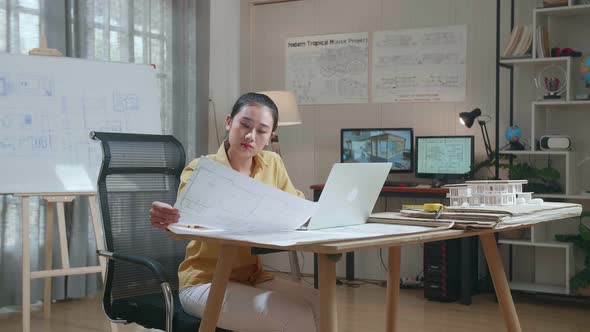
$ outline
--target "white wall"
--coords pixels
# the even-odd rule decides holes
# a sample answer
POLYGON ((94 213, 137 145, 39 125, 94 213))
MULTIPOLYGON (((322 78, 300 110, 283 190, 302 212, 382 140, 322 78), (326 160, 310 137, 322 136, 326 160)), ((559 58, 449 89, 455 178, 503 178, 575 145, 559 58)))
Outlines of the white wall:
MULTIPOLYGON (((414 135, 475 135, 477 159, 483 159, 484 150, 479 128, 465 129, 457 120, 458 113, 478 107, 486 114, 495 116, 495 0, 304 0, 294 1, 212 0, 211 34, 211 91, 219 115, 226 114, 239 92, 285 89, 285 61, 284 38, 296 36, 352 32, 363 32, 466 24, 468 31, 466 72, 467 76, 466 101, 458 103, 383 103, 301 106, 303 125, 280 128, 281 150, 292 180, 309 197, 313 197, 309 185, 324 182, 333 163, 339 161, 339 131, 345 127, 414 127, 414 135), (235 84, 239 81, 239 89, 235 84)), ((356 253, 356 275, 360 278, 385 279, 378 249, 356 253)), ((422 247, 417 245, 402 248, 402 276, 414 276, 422 270, 422 247)), ((286 254, 265 255, 265 264, 288 271, 288 260, 286 254)), ((400 200, 380 200, 378 210, 397 208, 400 200)), ((312 272, 312 256, 306 254, 304 272, 312 272)), ((392 180, 414 180, 412 175, 391 175, 392 180)), ((338 275, 344 275, 344 264, 338 263, 338 275)), ((489 129, 493 143, 494 118, 489 129)), ((404 200, 403 203, 422 203, 420 200, 404 200)), ((209 147, 218 147, 214 138, 209 147)), ((214 128, 210 127, 210 136, 214 134, 214 128)), ((385 251, 382 260, 388 260, 385 251)), ((223 120, 218 115, 218 124, 223 120)))
POLYGON ((209 152, 214 154, 219 146, 218 139, 222 140, 225 134, 225 118, 230 112, 234 102, 240 95, 240 6, 239 0, 216 0, 211 2, 210 72, 209 77, 210 90, 209 117, 209 152), (215 122, 215 114, 217 119, 217 133, 215 122))

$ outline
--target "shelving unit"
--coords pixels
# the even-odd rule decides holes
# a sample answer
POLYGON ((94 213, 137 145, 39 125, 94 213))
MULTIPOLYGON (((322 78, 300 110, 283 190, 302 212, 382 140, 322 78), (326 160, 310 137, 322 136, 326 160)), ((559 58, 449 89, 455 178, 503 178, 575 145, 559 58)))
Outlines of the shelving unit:
MULTIPOLYGON (((563 175, 560 180, 560 184, 563 189, 563 192, 557 194, 556 198, 558 197, 563 198, 567 198, 567 196, 576 196, 579 192, 579 187, 577 184, 573 175, 575 171, 576 165, 573 160, 575 159, 575 152, 569 151, 552 151, 548 150, 544 151, 536 151, 501 151, 500 154, 510 155, 518 157, 522 160, 526 157, 531 161, 534 159, 546 159, 551 158, 553 167, 559 170, 563 175)), ((540 197, 545 194, 536 193, 535 196, 540 197)), ((584 196, 585 199, 590 199, 590 196, 584 196)))
POLYGON ((570 289, 569 280, 574 271, 573 244, 549 240, 549 236, 546 225, 542 225, 531 228, 529 238, 519 239, 500 238, 498 242, 500 244, 513 246, 509 253, 512 257, 508 261, 510 265, 505 268, 509 272, 510 280, 509 284, 511 289, 525 291, 564 294, 570 294, 570 289), (547 268, 546 258, 552 259, 551 267, 547 268), (558 259, 561 264, 554 264, 553 259, 558 259), (562 271, 562 273, 547 273, 550 271, 562 271))
MULTIPOLYGON (((590 154, 590 128, 586 128, 590 122, 590 100, 575 100, 576 93, 590 93, 583 85, 578 72, 580 58, 564 57, 542 57, 537 54, 537 33, 533 33, 532 52, 529 58, 500 59, 499 54, 505 45, 500 44, 501 4, 507 1, 497 0, 498 15, 497 20, 497 80, 500 81, 500 69, 508 69, 510 76, 510 80, 508 112, 500 112, 500 85, 496 84, 497 120, 499 125, 501 116, 509 116, 509 125, 513 126, 516 122, 520 125, 524 138, 528 139, 530 147, 524 151, 498 151, 499 154, 508 154, 516 157, 515 163, 522 159, 536 165, 545 162, 560 171, 562 192, 556 193, 533 195, 547 199, 571 200, 590 199, 590 194, 585 194, 586 190, 590 190, 590 162, 587 163, 587 173, 580 165, 590 154), (536 89, 533 79, 542 67, 556 65, 565 69, 567 86, 559 100, 546 100, 536 89), (535 142, 543 135, 567 135, 571 137, 574 149, 570 151, 557 151, 539 150, 535 142)), ((538 292, 564 294, 570 294, 569 281, 574 272, 573 247, 570 243, 555 242, 545 226, 541 225, 532 228, 529 234, 522 239, 501 238, 498 242, 508 248, 509 261, 513 262, 509 267, 511 280, 510 289, 538 292), (553 266, 549 269, 542 260, 550 261, 553 266)), ((543 1, 531 0, 519 1, 520 17, 515 17, 515 0, 510 0, 510 32, 517 21, 521 24, 531 24, 535 32, 538 25, 545 28, 549 35, 549 47, 569 47, 586 55, 590 53, 590 45, 583 36, 590 30, 585 27, 590 16, 590 4, 580 4, 574 0, 568 0, 568 6, 545 8, 534 8, 541 5, 543 1)), ((496 127, 496 135, 501 134, 496 127)))
POLYGON ((500 60, 500 64, 508 66, 509 65, 523 65, 532 64, 530 65, 539 64, 562 63, 568 62, 570 57, 553 57, 539 58, 535 58, 529 57, 531 58, 524 58, 504 59, 500 60))

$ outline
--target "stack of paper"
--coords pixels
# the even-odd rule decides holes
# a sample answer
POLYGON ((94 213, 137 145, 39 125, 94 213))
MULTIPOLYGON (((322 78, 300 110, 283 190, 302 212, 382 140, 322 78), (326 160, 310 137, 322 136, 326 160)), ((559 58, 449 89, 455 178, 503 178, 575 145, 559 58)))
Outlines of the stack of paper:
POLYGON ((576 217, 581 214, 582 208, 580 204, 566 203, 554 203, 548 202, 541 204, 531 204, 477 207, 446 207, 444 211, 437 217, 437 213, 418 210, 403 210, 399 212, 392 212, 376 213, 371 215, 371 221, 376 222, 387 222, 396 223, 401 222, 405 224, 438 223, 447 223, 452 224, 453 228, 501 228, 567 218, 576 217))
POLYGON ((438 224, 442 224, 446 225, 450 228, 460 229, 473 228, 493 228, 500 222, 495 218, 493 216, 491 220, 480 220, 476 215, 469 219, 459 218, 450 214, 442 215, 435 219, 436 213, 434 212, 424 212, 408 210, 403 210, 399 212, 384 212, 372 214, 369 221, 377 223, 390 223, 395 224, 418 225, 425 224, 430 226, 438 224))

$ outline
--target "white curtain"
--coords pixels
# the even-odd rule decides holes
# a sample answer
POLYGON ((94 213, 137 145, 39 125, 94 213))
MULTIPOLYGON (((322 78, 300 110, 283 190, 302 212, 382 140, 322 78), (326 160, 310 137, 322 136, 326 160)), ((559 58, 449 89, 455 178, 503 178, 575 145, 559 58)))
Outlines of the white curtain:
POLYGON ((155 65, 160 88, 162 125, 165 133, 172 133, 171 112, 165 112, 172 109, 172 83, 173 79, 172 70, 172 6, 171 1, 153 0, 88 0, 81 3, 79 11, 84 23, 79 28, 82 39, 78 49, 79 54, 83 58, 106 61, 143 63, 155 65))
POLYGON ((208 95, 209 13, 209 1, 177 0, 84 0, 74 9, 85 22, 78 27, 78 34, 82 37, 78 44, 73 46, 73 52, 83 58, 109 61, 151 64, 156 66, 160 88, 162 129, 165 134, 172 134, 183 143, 189 159, 206 152, 208 95))
MULTIPOLYGON (((101 61, 131 62, 155 65, 160 88, 162 129, 164 133, 173 135, 182 142, 187 154, 187 161, 207 152, 207 137, 209 13, 210 0, 0 0, 0 52, 20 53, 25 54, 31 49, 37 47, 42 37, 46 36, 48 47, 57 48, 67 56, 84 58, 101 61)), ((9 195, 0 195, 0 307, 21 304, 21 261, 20 198, 9 195)), ((66 221, 68 234, 71 266, 96 265, 95 243, 86 199, 78 199, 66 206, 66 221)), ((33 197, 30 202, 31 246, 31 271, 42 270, 44 266, 44 247, 46 202, 33 197)), ((80 297, 100 292, 100 281, 98 275, 53 278, 53 298, 80 297)), ((39 280, 32 282, 31 297, 33 303, 42 299, 43 283, 39 280)), ((56 226, 54 232, 54 267, 60 267, 56 226)))

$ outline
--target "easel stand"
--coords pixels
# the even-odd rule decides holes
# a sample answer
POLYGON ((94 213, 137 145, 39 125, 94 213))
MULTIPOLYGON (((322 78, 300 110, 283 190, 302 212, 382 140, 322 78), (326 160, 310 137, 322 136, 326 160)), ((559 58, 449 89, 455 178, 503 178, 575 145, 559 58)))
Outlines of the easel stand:
POLYGON ((59 276, 101 273, 104 282, 106 263, 103 258, 99 258, 99 266, 78 267, 74 268, 70 267, 69 255, 66 234, 64 203, 73 201, 77 197, 87 197, 89 203, 97 248, 99 250, 104 250, 103 236, 99 218, 95 192, 78 192, 76 193, 26 193, 14 194, 15 197, 22 197, 22 314, 23 332, 30 332, 30 318, 31 302, 30 293, 32 280, 44 278, 45 282, 44 287, 43 316, 46 320, 50 316, 51 294, 51 278, 59 276), (45 270, 31 272, 30 262, 29 219, 29 200, 30 196, 38 196, 47 201, 45 245, 45 270), (62 269, 52 269, 53 213, 57 207, 58 229, 60 242, 62 269))

